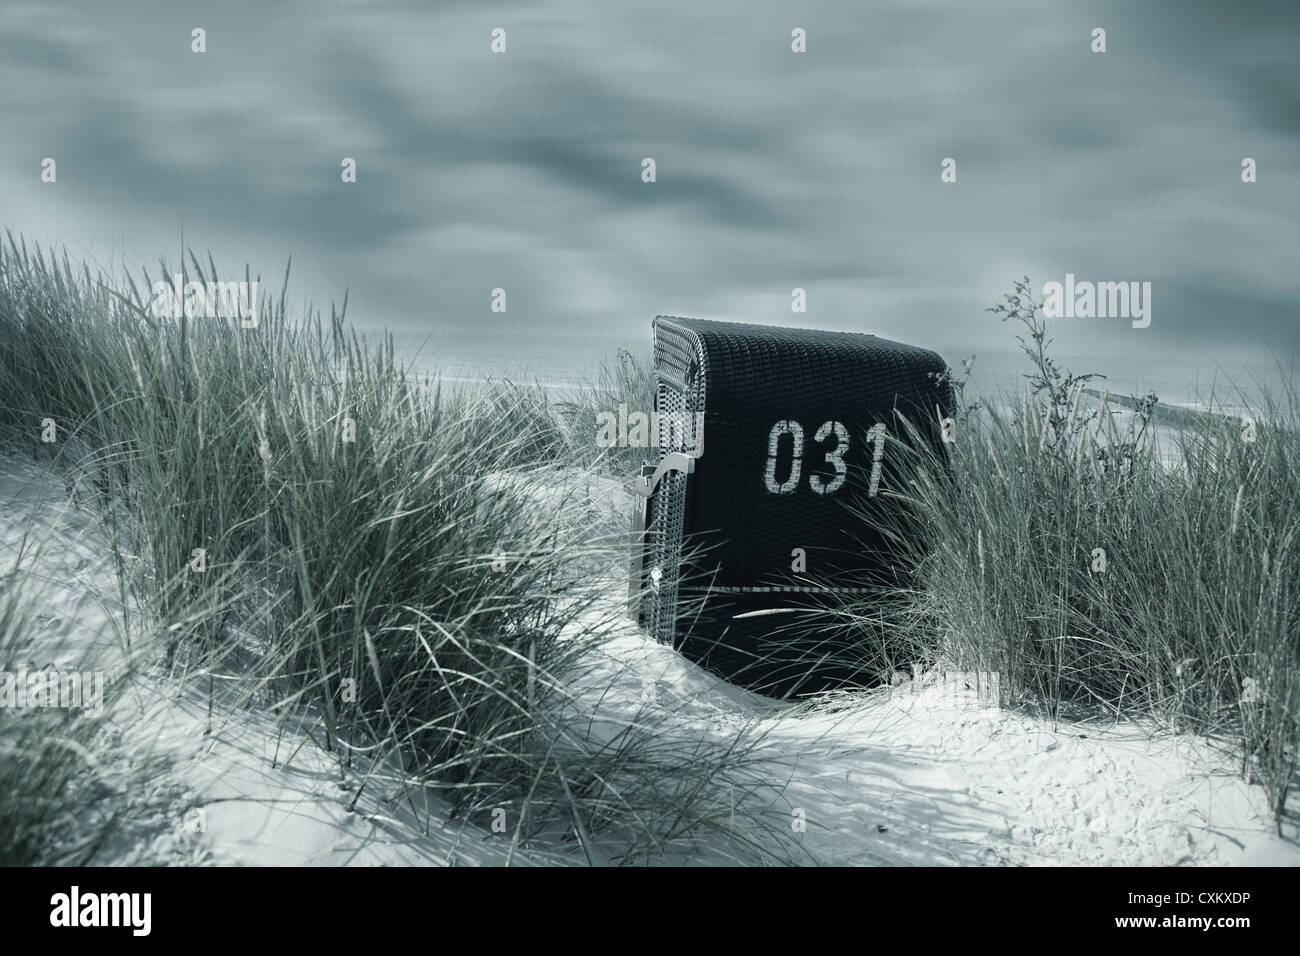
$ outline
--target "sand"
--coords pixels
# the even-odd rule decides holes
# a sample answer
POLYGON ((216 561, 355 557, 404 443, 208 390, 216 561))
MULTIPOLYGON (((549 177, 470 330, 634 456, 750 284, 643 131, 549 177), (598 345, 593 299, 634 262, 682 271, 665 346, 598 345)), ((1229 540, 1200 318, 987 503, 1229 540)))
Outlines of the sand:
MULTIPOLYGON (((1096 719, 1058 724, 1028 709, 997 709, 926 683, 856 694, 837 709, 777 704, 722 682, 626 623, 613 628, 578 696, 596 719, 617 722, 645 712, 675 732, 724 739, 747 721, 767 734, 761 755, 785 793, 769 813, 807 828, 792 835, 820 862, 849 865, 1298 865, 1300 856, 1294 825, 1279 839, 1260 788, 1244 783, 1229 743, 1161 729, 1150 723, 1096 719)), ((109 848, 103 863, 267 865, 504 865, 557 865, 583 862, 569 846, 512 848, 508 838, 447 817, 447 806, 410 799, 392 768, 376 767, 353 806, 364 772, 341 771, 319 728, 278 719, 266 709, 221 706, 209 725, 206 679, 198 674, 181 686, 146 666, 111 714, 121 732, 123 761, 156 762, 147 782, 123 796, 152 808, 143 821, 109 848)), ((0 461, 0 573, 8 572, 21 552, 30 594, 41 603, 29 651, 31 659, 73 668, 88 659, 120 672, 125 662, 123 615, 106 532, 69 500, 62 481, 44 466, 11 457, 0 461)), ((621 483, 556 474, 553 487, 581 488, 615 530, 623 527, 632 502, 621 483)), ((611 617, 625 597, 626 579, 612 570, 599 586, 611 617)))

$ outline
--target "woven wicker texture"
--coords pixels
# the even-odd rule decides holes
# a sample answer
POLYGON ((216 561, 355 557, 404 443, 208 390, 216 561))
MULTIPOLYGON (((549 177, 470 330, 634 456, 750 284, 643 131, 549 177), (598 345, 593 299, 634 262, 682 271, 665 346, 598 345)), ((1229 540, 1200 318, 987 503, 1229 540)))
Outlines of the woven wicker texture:
MULTIPOLYGON (((805 614, 764 615, 736 620, 735 614, 825 602, 828 594, 893 581, 894 561, 873 523, 888 522, 887 499, 867 494, 875 448, 868 429, 881 423, 895 437, 905 434, 897 413, 904 413, 935 446, 939 445, 939 419, 950 411, 951 393, 941 378, 947 367, 936 353, 865 334, 805 330, 660 316, 653 323, 659 411, 662 417, 704 411, 703 449, 694 476, 669 475, 651 501, 645 547, 645 596, 640 619, 653 635, 734 681, 780 696, 831 686, 853 679, 842 663, 815 665, 831 642, 841 648, 847 636, 826 631, 823 617, 805 614), (830 452, 842 459, 846 478, 832 493, 821 493, 839 474, 830 452), (807 553, 807 571, 792 572, 792 551, 800 547, 807 553), (777 440, 775 462, 769 462, 774 425, 792 422, 777 440), (803 454, 796 465, 794 430, 802 433, 803 454), (866 508, 871 522, 854 513, 866 508)), ((676 434, 661 433, 660 457, 674 450, 694 451, 676 434)), ((880 462, 878 491, 890 489, 894 478, 888 455, 880 462)))

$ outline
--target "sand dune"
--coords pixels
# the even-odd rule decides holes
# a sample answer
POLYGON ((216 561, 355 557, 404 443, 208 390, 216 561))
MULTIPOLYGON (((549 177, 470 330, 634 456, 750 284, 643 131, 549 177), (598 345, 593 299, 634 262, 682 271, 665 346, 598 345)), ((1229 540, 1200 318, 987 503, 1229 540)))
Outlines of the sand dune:
MULTIPOLYGON (((778 798, 766 812, 807 824, 797 840, 819 862, 857 865, 1110 865, 1300 865, 1296 840, 1277 838, 1262 791, 1243 782, 1228 744, 1141 724, 1093 719, 1059 725, 1028 710, 998 710, 924 682, 829 699, 818 704, 779 704, 728 685, 627 625, 611 636, 577 692, 597 726, 605 719, 613 726, 650 712, 675 733, 723 738, 745 725, 766 735, 762 748, 778 798)), ((343 772, 312 726, 220 698, 209 717, 206 680, 192 674, 183 686, 146 665, 112 713, 137 760, 154 760, 161 769, 149 785, 157 810, 111 849, 114 862, 171 862, 264 865, 504 865, 578 863, 571 847, 512 849, 509 837, 447 818, 445 806, 414 803, 393 767, 343 772)), ((0 470, 0 562, 9 569, 19 556, 44 608, 31 637, 32 658, 72 666, 90 659, 121 674, 127 660, 106 533, 70 501, 61 482, 42 466, 9 458, 0 470)), ((631 503, 617 482, 594 479, 581 488, 616 528, 631 503)), ((623 581, 613 576, 601 585, 610 602, 622 601, 623 581)))

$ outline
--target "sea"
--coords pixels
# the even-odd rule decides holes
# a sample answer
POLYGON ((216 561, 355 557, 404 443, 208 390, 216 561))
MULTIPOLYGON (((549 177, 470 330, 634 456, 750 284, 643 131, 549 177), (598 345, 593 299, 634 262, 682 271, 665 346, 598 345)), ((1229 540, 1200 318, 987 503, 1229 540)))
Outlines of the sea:
MULTIPOLYGON (((627 349, 637 361, 649 365, 651 349, 649 331, 641 340, 554 335, 515 336, 507 341, 487 342, 475 336, 405 332, 394 332, 394 347, 407 368, 421 377, 438 375, 443 382, 476 385, 507 378, 517 384, 536 384, 555 394, 595 381, 601 364, 616 362, 619 349, 627 349)), ((1153 392, 1161 403, 1194 409, 1214 408, 1222 410, 1263 407, 1267 393, 1278 395, 1286 387, 1296 388, 1297 372, 1269 356, 1231 357, 1206 353, 1154 358, 1123 354, 1102 355, 1062 354, 1054 357, 1060 367, 1078 374, 1097 373, 1090 386, 1120 396, 1145 396, 1153 392)), ((976 349, 941 351, 957 381, 967 379, 967 397, 1018 395, 1025 388, 1033 368, 1024 354, 1005 350, 976 349), (963 360, 975 356, 967 373, 963 360)))

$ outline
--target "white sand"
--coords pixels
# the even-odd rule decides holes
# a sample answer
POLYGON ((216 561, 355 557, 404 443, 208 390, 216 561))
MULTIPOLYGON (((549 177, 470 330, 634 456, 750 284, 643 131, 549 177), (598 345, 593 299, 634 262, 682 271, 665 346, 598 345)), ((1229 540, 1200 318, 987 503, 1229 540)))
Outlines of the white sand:
MULTIPOLYGON (((722 682, 625 624, 611 633, 605 656, 577 692, 597 718, 620 722, 642 712, 656 715, 666 728, 723 739, 744 721, 759 721, 774 782, 789 780, 783 803, 771 810, 781 826, 801 809, 808 828, 798 839, 822 862, 844 864, 971 864, 1300 865, 1296 833, 1278 839, 1260 788, 1244 784, 1228 746, 1131 723, 1094 722, 1053 725, 1030 713, 981 708, 976 701, 945 698, 932 686, 915 693, 883 690, 855 696, 852 708, 833 713, 776 704, 722 682)), ((145 676, 113 713, 129 761, 161 760, 148 785, 153 824, 113 849, 116 862, 202 862, 292 865, 501 865, 510 853, 509 838, 446 819, 446 807, 410 805, 391 770, 382 768, 369 780, 354 812, 348 811, 365 768, 344 774, 320 745, 321 730, 277 723, 266 711, 220 708, 208 734, 204 678, 182 689, 145 676)), ((41 555, 25 563, 43 608, 31 656, 72 667, 89 654, 110 662, 122 654, 111 552, 87 513, 69 506, 60 481, 44 468, 13 460, 0 463, 0 574, 9 570, 24 540, 49 542, 41 555)), ((616 531, 624 527, 631 501, 617 482, 596 480, 580 484, 616 531)), ((581 862, 571 851, 533 847, 511 854, 512 865, 581 862)), ((625 598, 626 579, 613 570, 601 584, 612 614, 625 598)))
POLYGON ((1292 826, 1289 841, 1277 838, 1262 789, 1244 784, 1229 748, 1195 736, 1160 733, 1152 726, 1104 721, 1059 724, 1025 713, 980 706, 973 693, 963 701, 937 687, 882 689, 860 695, 850 711, 817 715, 792 706, 780 707, 724 684, 668 649, 631 632, 613 643, 611 652, 628 667, 602 706, 635 710, 646 679, 654 682, 657 705, 702 733, 725 734, 740 720, 756 719, 767 734, 773 779, 789 779, 787 812, 802 807, 807 822, 806 845, 822 862, 845 865, 917 864, 1124 865, 1300 865, 1300 849, 1292 826))

